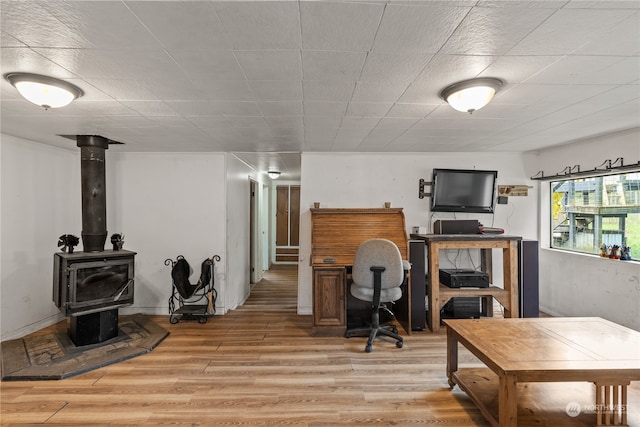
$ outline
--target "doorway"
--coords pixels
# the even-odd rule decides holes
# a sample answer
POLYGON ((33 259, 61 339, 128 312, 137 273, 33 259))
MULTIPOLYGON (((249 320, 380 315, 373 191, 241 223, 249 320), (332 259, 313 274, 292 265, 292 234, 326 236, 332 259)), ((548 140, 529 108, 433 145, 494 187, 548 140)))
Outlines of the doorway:
POLYGON ((300 207, 300 185, 278 185, 276 188, 276 233, 275 262, 285 264, 297 264, 299 253, 299 229, 300 207))

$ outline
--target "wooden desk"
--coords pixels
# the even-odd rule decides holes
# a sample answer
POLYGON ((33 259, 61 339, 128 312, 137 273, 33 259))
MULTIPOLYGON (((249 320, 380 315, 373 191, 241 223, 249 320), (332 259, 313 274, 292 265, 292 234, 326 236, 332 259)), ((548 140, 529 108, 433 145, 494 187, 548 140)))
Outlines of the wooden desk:
POLYGON ((593 382, 596 387, 596 425, 627 425, 627 387, 631 381, 640 381, 640 333, 600 318, 520 318, 516 319, 451 319, 443 321, 447 327, 447 374, 451 388, 456 384, 469 395, 493 427, 515 427, 518 422, 518 382, 593 382), (498 376, 497 390, 498 394, 497 409, 493 398, 495 391, 487 393, 483 388, 492 376, 490 372, 481 373, 479 369, 458 367, 458 343, 462 344, 498 376))
POLYGON ((427 247, 428 271, 427 292, 429 303, 427 317, 427 323, 432 332, 438 332, 440 327, 440 309, 453 297, 483 297, 486 301, 488 316, 493 312, 491 302, 494 297, 504 308, 504 317, 519 317, 518 282, 518 242, 522 238, 513 236, 474 234, 470 235, 420 234, 411 234, 411 238, 424 240, 427 247), (492 286, 485 288, 458 288, 454 289, 440 284, 439 275, 439 250, 444 249, 467 249, 481 249, 482 270, 488 273, 492 283, 491 254, 491 249, 499 248, 503 250, 503 288, 492 286))
MULTIPOLYGON (((383 238, 393 241, 398 247, 403 259, 408 259, 408 242, 403 208, 310 208, 312 228, 310 262, 313 269, 313 334, 322 335, 343 335, 346 328, 346 268, 352 266, 356 250, 362 242, 372 238, 383 238)), ((410 326, 403 325, 406 331, 411 331, 410 326)))

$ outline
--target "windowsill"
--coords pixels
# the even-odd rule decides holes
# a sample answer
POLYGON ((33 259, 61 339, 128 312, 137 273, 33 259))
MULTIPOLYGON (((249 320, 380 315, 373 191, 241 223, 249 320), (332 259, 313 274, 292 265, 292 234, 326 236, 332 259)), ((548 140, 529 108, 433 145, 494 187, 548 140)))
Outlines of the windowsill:
POLYGON ((542 250, 559 253, 576 256, 580 256, 599 259, 604 261, 613 262, 619 262, 640 265, 640 261, 632 259, 633 260, 622 261, 618 259, 614 259, 603 257, 593 254, 578 252, 554 248, 544 247, 539 248, 542 250))

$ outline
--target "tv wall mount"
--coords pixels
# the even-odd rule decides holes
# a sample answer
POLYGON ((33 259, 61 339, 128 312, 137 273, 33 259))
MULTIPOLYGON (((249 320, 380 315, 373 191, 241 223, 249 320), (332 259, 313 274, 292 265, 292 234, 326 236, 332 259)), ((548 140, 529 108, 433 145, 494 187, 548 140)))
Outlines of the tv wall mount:
POLYGON ((421 200, 425 197, 431 197, 431 192, 425 193, 425 187, 427 186, 431 187, 433 183, 432 181, 425 181, 424 179, 420 179, 419 182, 419 192, 418 196, 421 200))

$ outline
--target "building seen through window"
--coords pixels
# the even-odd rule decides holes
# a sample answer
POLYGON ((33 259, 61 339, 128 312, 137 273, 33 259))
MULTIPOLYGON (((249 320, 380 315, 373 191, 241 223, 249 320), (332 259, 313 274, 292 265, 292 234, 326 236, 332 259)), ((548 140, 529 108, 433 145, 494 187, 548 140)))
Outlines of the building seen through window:
POLYGON ((631 260, 640 260, 640 172, 555 181, 551 181, 551 246, 555 248, 602 255, 615 253, 617 256, 629 247, 631 260))

